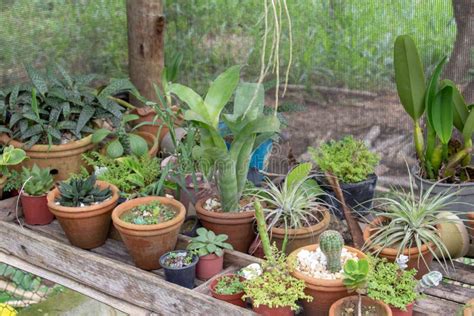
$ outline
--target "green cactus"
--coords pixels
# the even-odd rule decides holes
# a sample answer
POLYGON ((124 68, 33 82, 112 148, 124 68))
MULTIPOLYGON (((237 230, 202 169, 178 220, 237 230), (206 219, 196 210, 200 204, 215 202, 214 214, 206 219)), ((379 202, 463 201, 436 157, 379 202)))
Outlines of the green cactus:
POLYGON ((342 249, 344 245, 344 241, 340 233, 336 231, 332 230, 327 230, 321 234, 320 239, 320 248, 322 252, 323 252, 327 259, 327 268, 330 272, 335 273, 341 271, 341 255, 342 249))

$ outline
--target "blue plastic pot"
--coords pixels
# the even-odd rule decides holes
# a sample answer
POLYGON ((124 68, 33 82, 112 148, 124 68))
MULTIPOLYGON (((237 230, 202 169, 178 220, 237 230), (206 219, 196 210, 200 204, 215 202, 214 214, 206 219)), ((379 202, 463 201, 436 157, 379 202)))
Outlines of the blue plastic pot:
POLYGON ((170 267, 165 264, 165 259, 172 253, 185 254, 189 253, 185 250, 174 250, 166 253, 160 257, 160 264, 165 272, 165 279, 169 282, 191 289, 194 288, 194 283, 196 276, 196 265, 199 259, 199 256, 194 256, 191 264, 184 267, 178 268, 170 267))

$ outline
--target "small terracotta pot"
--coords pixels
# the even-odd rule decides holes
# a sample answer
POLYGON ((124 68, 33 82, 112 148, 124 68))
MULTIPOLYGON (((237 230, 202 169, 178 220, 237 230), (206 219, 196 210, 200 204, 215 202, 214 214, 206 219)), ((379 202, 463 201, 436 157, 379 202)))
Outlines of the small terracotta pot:
POLYGON ((266 305, 261 304, 257 307, 253 307, 253 311, 260 315, 267 316, 290 316, 294 315, 294 313, 291 309, 290 307, 274 307, 272 308, 266 305))
POLYGON ((465 306, 466 306, 463 311, 463 315, 466 316, 473 316, 474 314, 474 299, 472 299, 467 302, 466 302, 465 306))
POLYGON ((118 205, 114 210, 112 214, 112 219, 115 227, 119 232, 121 237, 133 259, 137 267, 146 270, 154 270, 160 268, 159 260, 162 255, 174 249, 176 245, 180 227, 184 221, 186 211, 183 205, 179 202, 170 198, 150 196, 130 200, 118 205), (163 223, 151 225, 138 225, 125 222, 119 217, 127 211, 132 209, 140 205, 148 204, 154 201, 157 201, 176 210, 177 214, 174 218, 163 223))
MULTIPOLYGON (((288 240, 285 253, 288 254, 299 248, 312 244, 318 243, 320 234, 325 231, 328 227, 330 222, 330 215, 327 209, 324 208, 323 213, 323 219, 318 223, 309 227, 307 227, 296 229, 288 229, 288 240)), ((278 228, 272 227, 271 232, 271 243, 276 242, 278 249, 281 249, 283 241, 285 237, 285 228, 278 228)))
POLYGON ((49 210, 55 215, 72 245, 85 249, 90 249, 98 247, 105 243, 109 231, 112 211, 117 203, 119 196, 119 190, 113 185, 103 181, 95 181, 101 190, 108 188, 112 190, 112 197, 102 203, 85 207, 66 207, 56 204, 55 200, 60 196, 59 190, 56 188, 49 192, 47 196, 49 210))
MULTIPOLYGON (((388 305, 380 301, 375 301, 368 297, 364 296, 362 298, 362 306, 374 306, 376 310, 375 313, 378 316, 391 316, 392 312, 388 305)), ((329 316, 338 316, 343 315, 344 309, 344 305, 349 302, 355 303, 357 307, 358 301, 358 296, 349 296, 340 299, 333 303, 329 311, 329 316)))
POLYGON ((471 242, 473 245, 474 243, 474 212, 467 214, 468 218, 468 224, 470 228, 471 242))
MULTIPOLYGON (((421 248, 421 253, 424 258, 420 258, 418 248, 414 247, 406 249, 401 254, 408 256, 409 260, 407 264, 407 269, 416 269, 417 271, 415 278, 420 279, 425 274, 430 271, 429 268, 433 260, 433 255, 430 251, 430 247, 434 252, 435 246, 431 244, 427 245, 423 244, 421 248)), ((364 228, 363 235, 364 241, 366 245, 370 243, 370 238, 376 231, 384 219, 381 217, 377 217, 368 225, 364 228)), ((378 253, 379 257, 387 258, 388 262, 395 262, 398 254, 398 250, 393 248, 385 248, 378 253)), ((369 245, 371 248, 371 250, 378 251, 380 248, 380 246, 374 245, 369 245)))
POLYGON ((1 175, 0 180, 0 199, 2 199, 3 195, 3 190, 5 186, 7 181, 7 177, 3 175, 1 175))
MULTIPOLYGON (((157 114, 155 110, 147 106, 143 107, 136 108, 130 112, 139 116, 139 119, 132 122, 136 125, 146 122, 150 122, 153 124, 140 126, 138 129, 140 131, 147 132, 155 136, 158 136, 158 140, 160 144, 164 136, 168 133, 169 129, 166 125, 165 126, 160 118, 155 118, 157 114)), ((177 118, 179 119, 175 122, 175 126, 180 126, 184 120, 181 118, 177 118)), ((172 109, 176 113, 179 107, 173 106, 172 109)))
POLYGON ((21 203, 26 224, 31 225, 46 225, 50 223, 54 220, 54 215, 50 211, 48 207, 48 202, 46 194, 41 196, 33 196, 23 193, 20 197, 21 203))
POLYGON ((196 275, 198 279, 205 281, 211 278, 223 270, 224 255, 218 256, 215 254, 211 254, 200 257, 196 267, 196 275))
MULTIPOLYGON (((303 315, 327 315, 330 308, 333 303, 340 299, 350 295, 343 283, 343 279, 330 280, 313 278, 295 270, 290 273, 298 279, 305 281, 306 288, 305 289, 305 293, 313 297, 313 301, 309 302, 305 301, 302 302, 303 306, 303 315)), ((296 257, 299 251, 303 250, 314 251, 320 246, 317 244, 306 246, 296 250, 291 253, 288 258, 288 262, 296 262, 296 257)), ((356 254, 358 258, 364 258, 367 256, 359 250, 348 246, 344 246, 348 251, 356 254)))
POLYGON ((413 315, 413 311, 414 303, 412 303, 406 306, 406 311, 404 311, 398 308, 391 306, 389 306, 392 312, 392 315, 395 316, 411 316, 413 315))
POLYGON ((195 208, 202 225, 207 229, 212 231, 217 234, 225 234, 229 237, 227 241, 229 243, 233 246, 234 250, 247 253, 250 245, 255 237, 255 233, 253 227, 255 216, 255 211, 237 212, 214 212, 208 211, 202 207, 205 203, 206 197, 197 201, 195 208))
MULTIPOLYGON (((242 307, 246 307, 246 304, 244 300, 242 300, 242 296, 244 295, 244 291, 237 293, 228 295, 226 294, 218 294, 215 290, 217 284, 222 277, 227 276, 235 276, 235 274, 226 274, 224 275, 219 277, 211 281, 210 286, 209 284, 210 291, 213 297, 231 304, 242 307)), ((243 277, 239 276, 240 281, 242 282, 245 280, 243 277)))

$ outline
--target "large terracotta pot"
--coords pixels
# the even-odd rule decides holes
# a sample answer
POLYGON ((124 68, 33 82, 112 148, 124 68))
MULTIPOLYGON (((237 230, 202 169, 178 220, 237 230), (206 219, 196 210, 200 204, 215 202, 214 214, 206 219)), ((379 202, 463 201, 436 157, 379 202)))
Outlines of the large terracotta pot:
POLYGON ((176 245, 180 227, 184 221, 186 211, 183 205, 179 201, 164 197, 149 196, 130 200, 123 203, 117 206, 112 213, 112 219, 115 227, 119 232, 121 237, 133 259, 137 267, 146 270, 154 270, 160 268, 159 260, 162 255, 174 249, 176 245), (177 214, 173 219, 160 224, 148 225, 138 225, 125 222, 119 218, 123 213, 140 205, 148 204, 154 201, 157 201, 176 210, 177 214))
POLYGON ((80 172, 82 166, 86 167, 86 163, 82 160, 82 154, 93 149, 96 145, 92 143, 90 135, 79 140, 60 145, 34 145, 28 149, 23 148, 26 145, 10 138, 5 134, 1 134, 0 139, 1 143, 13 145, 16 148, 21 148, 25 150, 26 154, 29 158, 25 160, 13 169, 21 170, 21 167, 32 168, 35 163, 40 169, 50 168, 56 181, 60 181, 68 179, 70 175, 80 172))
MULTIPOLYGON (((430 246, 424 244, 421 248, 421 253, 424 258, 419 258, 419 251, 417 247, 408 248, 403 250, 402 254, 408 256, 409 260, 407 263, 407 269, 413 269, 413 268, 417 270, 416 278, 419 279, 425 274, 430 271, 429 268, 433 260, 433 255, 430 250, 430 247, 434 252, 435 246, 431 244, 430 246)), ((365 244, 369 246, 373 251, 379 251, 381 247, 377 245, 370 245, 370 237, 375 233, 382 222, 384 218, 380 217, 376 217, 370 224, 365 227, 363 234, 365 244)), ((383 248, 378 254, 379 257, 386 258, 391 262, 395 262, 398 255, 398 249, 392 248, 383 248)))
POLYGON ((85 207, 66 207, 56 204, 55 200, 59 197, 60 194, 57 188, 48 193, 47 197, 49 209, 57 218, 72 245, 85 249, 90 249, 98 247, 104 244, 107 238, 110 226, 111 216, 112 211, 117 203, 119 196, 119 190, 113 185, 103 181, 95 181, 100 189, 110 188, 113 194, 111 198, 99 204, 85 207))
MULTIPOLYGON (((287 229, 288 239, 285 253, 288 254, 299 248, 312 244, 318 243, 320 234, 325 231, 328 227, 330 222, 330 213, 324 208, 323 213, 323 219, 318 223, 309 227, 307 227, 296 229, 287 229)), ((276 242, 278 249, 281 249, 283 241, 285 237, 285 229, 272 227, 271 232, 271 237, 272 243, 276 242)))
MULTIPOLYGON (((369 297, 363 296, 362 299, 362 306, 371 306, 375 307, 375 314, 379 316, 392 316, 392 312, 388 305, 380 301, 373 300, 369 297)), ((344 309, 344 305, 348 303, 356 304, 357 307, 358 301, 358 296, 349 296, 340 299, 334 303, 331 307, 329 311, 329 316, 339 316, 343 315, 344 309)))
POLYGON ((257 307, 253 307, 253 311, 258 314, 260 315, 267 316, 290 316, 294 315, 294 313, 291 309, 290 307, 270 307, 262 304, 257 307))
POLYGON ((47 195, 38 196, 34 196, 23 193, 20 197, 24 217, 26 224, 33 225, 46 225, 50 223, 54 220, 54 215, 50 211, 48 207, 47 195))
POLYGON ((196 266, 196 277, 201 280, 205 281, 208 280, 223 270, 224 256, 218 256, 215 254, 208 254, 210 255, 201 256, 196 266))
POLYGON ((398 308, 391 306, 390 307, 393 316, 411 316, 413 315, 413 311, 414 303, 412 303, 406 306, 406 311, 404 311, 398 308))
MULTIPOLYGON (((161 119, 156 117, 156 111, 150 107, 147 106, 143 107, 136 108, 130 112, 139 116, 139 119, 132 122, 136 125, 146 122, 151 122, 152 124, 140 126, 138 129, 140 131, 147 132, 155 136, 158 136, 158 140, 161 144, 164 136, 168 133, 169 129, 166 125, 164 125, 161 119)), ((181 117, 175 122, 175 126, 181 125, 183 121, 181 117)), ((173 106, 172 109, 176 113, 179 107, 173 106)))
MULTIPOLYGON (((302 301, 303 307, 304 315, 327 315, 332 304, 340 299, 350 295, 343 283, 343 279, 330 280, 313 278, 302 273, 296 270, 295 270, 290 273, 295 277, 304 281, 306 286, 305 293, 313 297, 313 302, 302 301)), ((314 251, 320 246, 317 244, 313 244, 298 249, 294 251, 289 255, 288 260, 290 262, 296 262, 297 253, 302 250, 314 251)), ((348 251, 356 254, 358 258, 364 258, 367 256, 359 250, 348 246, 344 246, 348 251)))
MULTIPOLYGON (((242 296, 244 295, 244 291, 234 294, 218 294, 215 290, 217 284, 222 277, 227 276, 235 276, 235 274, 226 274, 224 275, 219 277, 212 280, 209 286, 210 292, 213 297, 237 306, 243 307, 247 306, 244 300, 242 300, 242 296)), ((242 283, 245 279, 244 278, 240 276, 239 278, 242 283)))
POLYGON ((195 208, 202 225, 207 229, 212 231, 217 234, 225 234, 229 237, 227 241, 229 243, 233 246, 234 250, 246 253, 255 236, 253 225, 255 217, 255 211, 237 212, 214 212, 208 211, 202 207, 205 203, 206 197, 197 201, 195 208))

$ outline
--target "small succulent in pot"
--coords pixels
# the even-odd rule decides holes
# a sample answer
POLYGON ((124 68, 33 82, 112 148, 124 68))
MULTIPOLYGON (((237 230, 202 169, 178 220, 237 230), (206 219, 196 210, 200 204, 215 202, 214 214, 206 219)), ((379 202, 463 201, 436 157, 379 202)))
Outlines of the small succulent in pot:
POLYGON ((343 282, 349 291, 355 291, 358 295, 358 303, 357 307, 358 311, 358 316, 362 316, 362 295, 367 293, 367 285, 369 270, 369 263, 367 259, 364 258, 357 261, 352 259, 348 260, 344 266, 344 277, 343 282))
POLYGON ((39 168, 35 163, 31 169, 23 167, 22 170, 21 177, 23 184, 23 191, 27 194, 31 196, 40 196, 44 195, 51 190, 54 184, 54 180, 49 168, 39 168))
POLYGON ((176 216, 176 211, 172 208, 157 201, 153 201, 147 204, 143 204, 139 205, 132 209, 124 213, 120 217, 120 219, 128 223, 139 225, 153 225, 162 223, 168 221, 172 219, 176 216))
POLYGON ((173 283, 190 289, 194 287, 195 273, 196 265, 199 260, 198 256, 189 251, 181 250, 177 250, 168 252, 161 256, 160 261, 160 265, 164 268, 165 272, 165 276, 166 280, 173 283))
POLYGON ((58 189, 60 194, 56 201, 58 203, 62 206, 71 207, 82 207, 103 202, 112 196, 112 192, 110 188, 100 189, 96 183, 96 179, 95 175, 92 175, 86 179, 76 178, 71 179, 69 182, 65 181, 60 183, 58 189))

